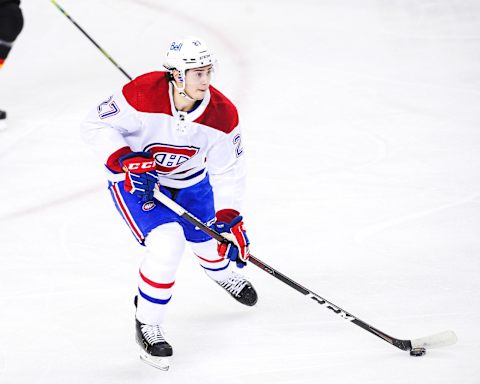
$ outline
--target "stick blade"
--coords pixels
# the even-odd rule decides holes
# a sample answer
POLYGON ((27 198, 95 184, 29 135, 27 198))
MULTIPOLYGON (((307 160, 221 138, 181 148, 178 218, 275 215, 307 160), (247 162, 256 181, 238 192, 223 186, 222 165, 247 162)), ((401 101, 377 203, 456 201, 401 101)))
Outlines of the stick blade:
POLYGON ((434 348, 447 346, 452 345, 456 343, 458 339, 454 331, 450 330, 424 337, 411 340, 412 348, 434 348))

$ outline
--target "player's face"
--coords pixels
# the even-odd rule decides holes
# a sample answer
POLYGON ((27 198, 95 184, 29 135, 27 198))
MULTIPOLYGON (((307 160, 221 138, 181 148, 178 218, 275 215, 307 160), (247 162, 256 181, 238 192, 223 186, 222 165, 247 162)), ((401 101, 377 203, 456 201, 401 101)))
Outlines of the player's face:
POLYGON ((185 90, 188 95, 192 98, 196 100, 202 100, 209 87, 213 72, 213 65, 209 65, 204 67, 187 70, 185 76, 185 90))

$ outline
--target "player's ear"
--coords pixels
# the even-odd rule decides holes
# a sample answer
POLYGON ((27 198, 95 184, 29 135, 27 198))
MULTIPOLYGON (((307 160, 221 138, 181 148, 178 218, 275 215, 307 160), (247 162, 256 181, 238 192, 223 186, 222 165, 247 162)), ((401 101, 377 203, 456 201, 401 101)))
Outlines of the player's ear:
POLYGON ((175 82, 179 83, 183 83, 183 78, 181 74, 177 69, 173 69, 172 74, 172 76, 175 82))

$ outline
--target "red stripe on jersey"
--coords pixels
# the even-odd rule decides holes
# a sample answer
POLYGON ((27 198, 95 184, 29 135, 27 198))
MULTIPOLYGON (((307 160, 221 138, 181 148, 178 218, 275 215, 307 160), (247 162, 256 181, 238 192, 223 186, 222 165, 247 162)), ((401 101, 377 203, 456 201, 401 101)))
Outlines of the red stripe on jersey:
POLYGON ((172 115, 169 94, 169 74, 166 72, 152 72, 140 76, 125 85, 122 90, 123 95, 129 104, 137 111, 151 113, 160 113, 172 115))
POLYGON ((141 271, 139 271, 139 272, 141 279, 149 285, 155 288, 168 289, 170 288, 174 285, 175 281, 168 283, 165 284, 157 283, 149 279, 143 275, 141 271))
POLYGON ((236 128, 239 122, 237 109, 229 99, 225 97, 222 93, 212 86, 209 87, 211 97, 208 105, 200 117, 195 120, 195 122, 200 124, 205 125, 228 134, 236 128))
POLYGON ((118 185, 116 182, 113 187, 114 194, 118 205, 122 212, 124 217, 127 222, 128 225, 134 234, 139 240, 141 242, 143 242, 144 238, 143 236, 138 229, 133 219, 131 218, 130 213, 124 204, 123 200, 119 191, 118 190, 118 185))
POLYGON ((197 257, 202 260, 209 263, 217 263, 225 260, 224 258, 220 258, 216 260, 209 260, 202 257, 196 254, 197 257))

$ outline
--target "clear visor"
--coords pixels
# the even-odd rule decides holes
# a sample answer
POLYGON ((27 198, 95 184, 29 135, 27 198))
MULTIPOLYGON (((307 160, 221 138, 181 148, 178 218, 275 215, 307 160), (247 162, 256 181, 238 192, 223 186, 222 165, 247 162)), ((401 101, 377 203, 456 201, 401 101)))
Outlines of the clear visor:
POLYGON ((189 75, 185 77, 192 79, 193 81, 197 81, 200 82, 208 80, 210 83, 214 79, 217 69, 215 65, 213 64, 209 64, 209 65, 202 67, 194 68, 185 70, 187 71, 184 73, 189 75))

